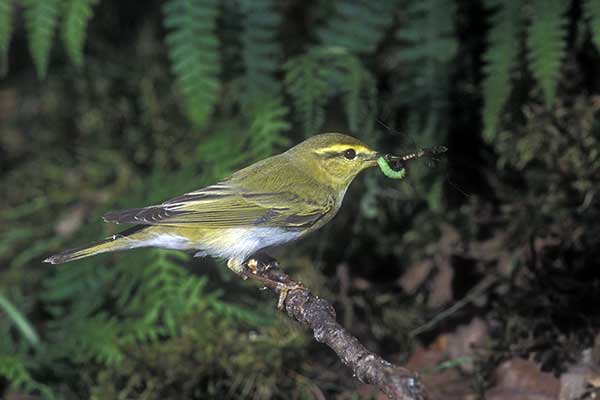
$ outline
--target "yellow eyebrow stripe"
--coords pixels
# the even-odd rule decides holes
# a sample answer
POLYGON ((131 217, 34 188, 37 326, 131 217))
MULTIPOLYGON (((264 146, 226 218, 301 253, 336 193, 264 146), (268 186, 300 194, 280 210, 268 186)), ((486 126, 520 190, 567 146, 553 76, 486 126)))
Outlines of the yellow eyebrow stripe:
POLYGON ((371 149, 365 146, 360 145, 340 144, 334 144, 327 147, 315 149, 314 151, 316 154, 335 153, 341 153, 346 150, 350 148, 354 149, 358 153, 371 153, 372 151, 371 149))

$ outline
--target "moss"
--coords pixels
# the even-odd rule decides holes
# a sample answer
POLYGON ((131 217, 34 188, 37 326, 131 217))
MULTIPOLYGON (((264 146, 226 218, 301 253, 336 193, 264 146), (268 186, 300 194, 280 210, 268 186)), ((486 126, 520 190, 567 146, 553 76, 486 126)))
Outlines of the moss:
POLYGON ((278 320, 270 326, 241 329, 239 325, 210 311, 206 310, 185 323, 182 329, 183 335, 150 344, 133 346, 125 350, 125 360, 117 366, 100 370, 90 392, 93 399, 120 398, 153 399, 160 398, 218 399, 223 398, 255 398, 260 399, 287 398, 286 393, 302 391, 302 387, 295 377, 302 369, 301 355, 308 339, 297 327, 284 320, 278 320))

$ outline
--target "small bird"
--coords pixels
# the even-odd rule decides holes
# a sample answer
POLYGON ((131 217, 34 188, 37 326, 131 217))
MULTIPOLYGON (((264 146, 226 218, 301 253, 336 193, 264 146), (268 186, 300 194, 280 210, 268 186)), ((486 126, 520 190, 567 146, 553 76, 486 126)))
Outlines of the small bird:
MULTIPOLYGON (((76 260, 101 253, 144 247, 155 247, 191 251, 197 256, 209 256, 227 259, 228 268, 241 275, 244 271, 245 264, 251 256, 263 249, 296 240, 321 227, 331 220, 339 210, 348 186, 360 172, 381 162, 382 155, 353 137, 338 133, 325 133, 310 138, 283 153, 260 161, 236 172, 229 177, 215 184, 171 199, 157 205, 111 212, 104 215, 104 221, 120 224, 134 224, 137 226, 100 241, 54 255, 43 261, 55 264, 76 260)), ((404 162, 420 156, 415 152, 412 156, 394 157, 386 156, 386 160, 404 162)))

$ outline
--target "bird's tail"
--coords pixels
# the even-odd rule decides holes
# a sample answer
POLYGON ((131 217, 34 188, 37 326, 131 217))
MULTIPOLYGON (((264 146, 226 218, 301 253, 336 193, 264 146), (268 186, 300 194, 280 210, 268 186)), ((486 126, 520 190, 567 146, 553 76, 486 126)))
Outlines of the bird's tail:
POLYGON ((43 261, 52 264, 58 264, 76 260, 102 253, 130 249, 135 247, 139 247, 139 241, 135 239, 135 234, 146 227, 141 226, 139 227, 135 227, 100 241, 91 243, 83 246, 67 250, 47 258, 43 261))

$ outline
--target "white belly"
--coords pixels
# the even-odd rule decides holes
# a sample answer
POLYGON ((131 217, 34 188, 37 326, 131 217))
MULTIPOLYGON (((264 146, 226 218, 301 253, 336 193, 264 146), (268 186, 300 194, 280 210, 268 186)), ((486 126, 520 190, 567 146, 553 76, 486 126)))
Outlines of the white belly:
POLYGON ((263 227, 242 227, 227 229, 218 239, 214 238, 191 243, 187 238, 176 234, 168 233, 160 233, 142 241, 136 241, 132 243, 131 247, 156 247, 181 250, 198 250, 195 256, 210 256, 228 259, 233 257, 241 260, 245 260, 250 256, 262 249, 272 246, 283 244, 294 240, 301 236, 300 232, 287 231, 281 228, 263 227))
POLYGON ((262 227, 247 227, 242 228, 232 228, 227 230, 219 240, 215 240, 201 244, 201 250, 196 256, 210 255, 214 257, 229 258, 233 257, 239 259, 244 260, 262 249, 286 243, 294 240, 302 235, 298 232, 291 232, 280 228, 262 227))

